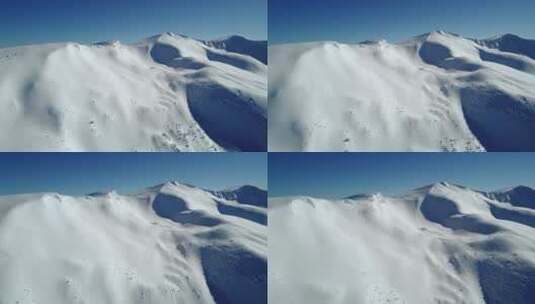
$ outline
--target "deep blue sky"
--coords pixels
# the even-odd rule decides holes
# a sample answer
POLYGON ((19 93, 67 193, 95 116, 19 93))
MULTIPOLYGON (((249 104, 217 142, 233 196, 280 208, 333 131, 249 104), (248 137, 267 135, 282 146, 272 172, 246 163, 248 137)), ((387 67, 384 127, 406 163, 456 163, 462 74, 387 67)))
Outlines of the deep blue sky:
POLYGON ((208 189, 217 190, 245 184, 251 184, 267 189, 267 158, 265 153, 0 153, 0 195, 6 194, 44 192, 59 192, 63 194, 79 195, 99 191, 116 190, 121 193, 126 193, 135 191, 164 182, 174 180, 184 182, 208 189))
POLYGON ((116 40, 131 42, 162 32, 175 32, 196 38, 207 39, 217 38, 232 34, 240 34, 255 39, 267 39, 267 0, 71 0, 0 0, 0 47, 49 42, 74 41, 87 43, 108 40, 116 40))
POLYGON ((401 41, 417 35, 436 30, 443 30, 474 38, 486 38, 495 34, 512 33, 529 38, 535 38, 535 1, 530 0, 386 0, 269 0, 269 39, 272 44, 291 42, 330 40, 349 42, 384 39, 394 42, 401 41))
POLYGON ((444 181, 459 184, 480 190, 496 190, 519 185, 535 186, 535 153, 305 153, 269 153, 269 193, 271 197, 282 196, 305 195, 317 197, 344 197, 355 194, 379 192, 390 195, 401 194, 409 190, 436 182, 444 181))

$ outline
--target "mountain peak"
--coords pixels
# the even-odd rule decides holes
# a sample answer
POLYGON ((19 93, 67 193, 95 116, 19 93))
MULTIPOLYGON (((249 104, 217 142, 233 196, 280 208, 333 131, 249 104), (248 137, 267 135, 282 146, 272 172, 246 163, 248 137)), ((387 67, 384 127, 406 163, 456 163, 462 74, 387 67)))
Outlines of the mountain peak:
POLYGON ((182 181, 176 180, 171 180, 164 183, 164 186, 179 187, 183 186, 191 188, 197 188, 197 187, 193 185, 182 181))
POLYGON ((183 187, 196 188, 195 186, 182 182, 174 180, 170 180, 147 188, 146 187, 147 190, 152 191, 159 193, 163 191, 169 190, 178 187, 183 187))
POLYGON ((213 40, 216 41, 241 41, 250 40, 245 37, 240 35, 233 34, 235 35, 233 35, 225 36, 221 38, 215 39, 213 40))
POLYGON ((165 33, 160 33, 149 37, 142 40, 142 41, 159 42, 166 41, 170 39, 176 39, 185 38, 189 38, 188 36, 171 32, 163 32, 165 33))
POLYGON ((207 41, 203 41, 206 45, 231 52, 237 53, 250 56, 256 59, 265 64, 267 64, 267 40, 249 40, 248 38, 238 35, 232 35, 223 38, 207 41))
POLYGON ((515 39, 513 40, 519 39, 523 39, 519 36, 514 34, 508 33, 504 33, 506 34, 499 34, 484 40, 510 40, 515 39))
POLYGON ((430 34, 435 35, 448 35, 449 33, 443 30, 436 30, 431 32, 430 33, 430 34))
POLYGON ((462 38, 460 35, 441 30, 436 30, 438 31, 433 31, 422 34, 411 38, 404 42, 409 42, 424 43, 430 41, 443 41, 451 39, 458 39, 462 38))
POLYGON ((433 31, 429 32, 416 36, 416 38, 421 38, 425 39, 429 37, 438 36, 454 36, 458 37, 459 35, 442 30, 435 30, 437 31, 433 31))
POLYGON ((263 207, 267 207, 267 191, 252 185, 244 185, 228 189, 220 191, 209 191, 215 196, 224 199, 236 201, 240 203, 263 207))
POLYGON ((415 189, 408 193, 407 195, 412 195, 416 194, 421 195, 425 195, 435 193, 440 193, 441 191, 456 190, 463 189, 467 189, 469 188, 463 186, 446 181, 439 181, 434 183, 423 186, 415 189))
POLYGON ((265 190, 256 186, 248 184, 244 184, 244 185, 229 187, 221 191, 224 192, 229 192, 242 191, 257 190, 261 191, 265 191, 265 190))
POLYGON ((534 192, 535 194, 535 189, 529 186, 523 185, 519 185, 512 187, 499 191, 494 191, 497 192, 505 193, 518 192, 534 192))
POLYGON ((172 32, 164 32, 153 36, 154 37, 163 37, 167 36, 172 37, 176 37, 177 35, 176 33, 172 32))
POLYGON ((532 58, 530 59, 535 59, 535 40, 526 39, 514 34, 506 33, 508 34, 499 35, 486 39, 481 40, 475 39, 474 41, 479 44, 486 47, 499 50, 505 52, 514 53, 519 55, 523 55, 532 58))
POLYGON ((433 189, 442 188, 448 188, 452 186, 452 184, 451 184, 446 181, 440 181, 420 187, 415 190, 424 190, 428 191, 433 189))
POLYGON ((521 185, 497 191, 486 193, 486 195, 492 199, 499 200, 497 201, 507 202, 513 205, 521 207, 535 208, 535 189, 528 186, 521 185))
POLYGON ((535 189, 529 186, 523 185, 519 185, 515 187, 514 188, 514 189, 518 189, 527 190, 535 191, 535 189))

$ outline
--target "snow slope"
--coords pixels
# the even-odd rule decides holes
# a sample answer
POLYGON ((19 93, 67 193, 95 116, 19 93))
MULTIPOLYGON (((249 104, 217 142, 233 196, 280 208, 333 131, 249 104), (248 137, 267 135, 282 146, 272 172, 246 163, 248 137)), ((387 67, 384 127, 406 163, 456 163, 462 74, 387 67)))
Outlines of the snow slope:
POLYGON ((431 32, 397 44, 391 44, 383 41, 348 44, 329 42, 277 45, 269 47, 269 151, 535 151, 535 143, 532 132, 535 128, 535 42, 512 35, 506 35, 486 40, 474 40, 443 32, 431 32))
POLYGON ((504 192, 485 193, 446 183, 438 183, 411 191, 403 196, 389 197, 380 194, 360 195, 348 199, 334 200, 300 197, 269 199, 269 246, 268 295, 271 303, 358 303, 362 304, 395 303, 425 304, 444 303, 531 304, 535 296, 535 191, 526 187, 514 188, 504 192))
POLYGON ((69 43, 38 45, 0 49, 0 129, 0 151, 182 151, 265 151, 267 147, 267 65, 248 55, 255 42, 242 38, 231 43, 198 41, 184 36, 167 33, 148 38, 133 44, 122 44, 118 42, 105 42, 88 45, 69 43))
MULTIPOLYGON (((20 195, 0 197, 0 291, 0 303, 41 303, 45 304, 78 303, 203 303, 234 304, 267 303, 267 261, 266 208, 219 197, 208 191, 175 182, 171 182, 128 195, 120 195, 114 192, 93 194, 81 197, 66 196, 54 193, 20 195)), ((266 199, 267 193, 258 189, 256 200, 266 199)))
POLYGON ((257 41, 249 40, 244 37, 234 35, 225 38, 204 42, 208 45, 211 46, 228 51, 242 54, 251 56, 262 62, 267 65, 268 53, 267 45, 267 41, 257 41))

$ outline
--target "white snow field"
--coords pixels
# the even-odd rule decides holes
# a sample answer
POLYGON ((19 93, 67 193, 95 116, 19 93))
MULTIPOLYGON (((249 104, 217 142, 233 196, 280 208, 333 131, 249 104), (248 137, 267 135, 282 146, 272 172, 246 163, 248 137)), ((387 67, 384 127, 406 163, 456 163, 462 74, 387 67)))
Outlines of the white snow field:
POLYGON ((391 44, 383 41, 348 44, 328 42, 276 45, 269 47, 269 111, 268 134, 270 151, 535 151, 533 132, 535 128, 535 40, 528 40, 509 34, 486 40, 474 40, 443 32, 431 32, 397 44, 391 44))
POLYGON ((267 303, 267 192, 251 186, 220 192, 213 192, 174 182, 170 182, 128 195, 120 195, 114 192, 92 194, 80 197, 66 196, 54 193, 0 196, 0 303, 40 303, 44 304, 105 303, 182 303, 195 304, 199 303, 236 304, 267 303))
POLYGON ((268 294, 270 303, 391 304, 395 303, 418 304, 474 304, 478 303, 497 304, 532 304, 535 298, 535 190, 522 186, 499 192, 485 193, 446 183, 436 183, 396 197, 389 197, 379 194, 361 195, 339 200, 328 200, 305 197, 278 198, 269 200, 268 294))
POLYGON ((133 44, 122 44, 118 42, 105 42, 88 45, 69 43, 37 45, 0 49, 0 150, 5 151, 265 151, 267 147, 267 47, 266 41, 254 41, 235 36, 213 41, 201 41, 167 32, 133 44))

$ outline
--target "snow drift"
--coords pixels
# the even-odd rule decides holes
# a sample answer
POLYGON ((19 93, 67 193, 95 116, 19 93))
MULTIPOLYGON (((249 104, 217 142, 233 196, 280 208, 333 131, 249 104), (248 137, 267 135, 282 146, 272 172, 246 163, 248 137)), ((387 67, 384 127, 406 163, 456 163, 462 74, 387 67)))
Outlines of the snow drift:
POLYGON ((269 47, 269 151, 535 151, 535 142, 531 133, 535 128, 535 41, 521 38, 510 34, 486 40, 473 40, 443 32, 431 32, 398 44, 391 44, 383 41, 348 44, 329 42, 277 45, 269 47))
POLYGON ((535 191, 527 187, 517 187, 505 191, 486 193, 446 183, 439 183, 417 189, 401 196, 389 197, 379 194, 361 195, 339 200, 330 200, 302 197, 269 199, 269 298, 271 303, 409 303, 413 304, 444 303, 530 304, 535 296, 535 191))
POLYGON ((224 151, 265 151, 267 147, 267 67, 262 57, 262 43, 236 37, 214 41, 200 41, 167 32, 130 45, 114 42, 105 42, 88 45, 69 43, 38 45, 0 49, 0 127, 3 131, 0 135, 0 150, 9 151, 224 151))
POLYGON ((246 304, 267 302, 267 261, 266 208, 254 203, 266 199, 266 192, 251 186, 224 192, 226 197, 188 185, 171 182, 128 195, 120 195, 114 192, 93 194, 81 197, 66 196, 54 193, 20 195, 0 197, 0 291, 0 303, 184 303, 220 303, 246 304), (240 200, 235 199, 242 192, 252 193, 253 188, 257 196, 252 195, 240 200))

